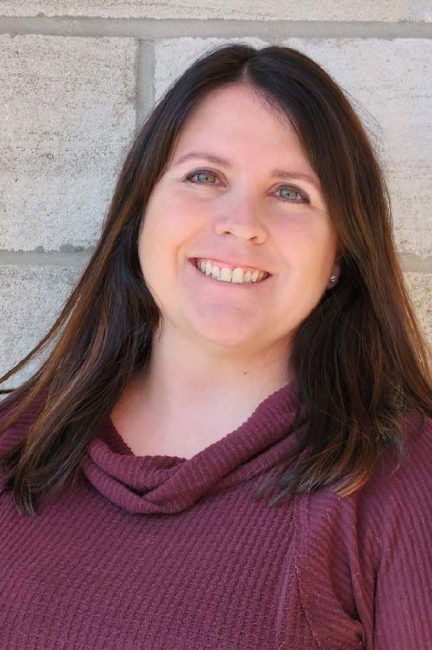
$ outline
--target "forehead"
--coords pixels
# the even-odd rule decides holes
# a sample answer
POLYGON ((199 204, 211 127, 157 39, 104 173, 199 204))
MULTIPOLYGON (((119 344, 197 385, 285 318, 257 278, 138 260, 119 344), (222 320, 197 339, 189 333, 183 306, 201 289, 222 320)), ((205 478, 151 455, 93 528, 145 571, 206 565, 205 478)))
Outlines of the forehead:
POLYGON ((272 103, 261 93, 247 84, 234 84, 212 91, 199 101, 193 109, 186 120, 183 131, 201 126, 203 121, 211 117, 213 122, 205 124, 208 129, 213 123, 224 124, 228 126, 246 124, 258 120, 273 124, 274 128, 294 132, 292 125, 289 118, 279 106, 278 108, 274 99, 272 103))
POLYGON ((275 165, 281 165, 286 161, 305 165, 307 169, 312 170, 299 138, 288 116, 282 110, 253 88, 244 84, 235 84, 210 92, 192 110, 176 140, 170 160, 175 160, 191 151, 206 151, 211 150, 214 154, 224 158, 229 157, 234 163, 236 159, 251 163, 268 160, 275 165))

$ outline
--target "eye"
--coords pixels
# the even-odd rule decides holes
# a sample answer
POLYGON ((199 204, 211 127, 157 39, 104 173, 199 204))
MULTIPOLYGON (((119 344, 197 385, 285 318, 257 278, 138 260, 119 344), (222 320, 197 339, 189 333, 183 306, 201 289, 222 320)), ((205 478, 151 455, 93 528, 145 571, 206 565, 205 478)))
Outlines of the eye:
POLYGON ((208 183, 208 179, 217 179, 217 176, 213 173, 207 170, 197 170, 192 172, 186 176, 186 180, 193 183, 198 184, 215 184, 215 182, 210 180, 208 183), (199 181, 193 180, 194 177, 199 177, 200 179, 199 181))
POLYGON ((285 185, 278 187, 277 192, 281 191, 286 192, 285 196, 280 197, 284 200, 289 202, 300 203, 302 202, 309 203, 309 198, 300 192, 300 191, 293 187, 285 185), (296 195, 300 197, 300 200, 296 199, 290 199, 289 195, 296 195))
MULTIPOLYGON (((205 169, 200 169, 192 172, 186 176, 186 181, 200 185, 208 184, 209 185, 215 185, 218 177, 215 173, 205 169), (194 180, 195 178, 199 180, 194 180)), ((309 198, 296 188, 288 185, 282 185, 277 190, 277 192, 283 191, 286 195, 280 197, 283 201, 293 203, 310 203, 309 198), (294 198, 293 195, 298 195, 299 199, 294 198)))

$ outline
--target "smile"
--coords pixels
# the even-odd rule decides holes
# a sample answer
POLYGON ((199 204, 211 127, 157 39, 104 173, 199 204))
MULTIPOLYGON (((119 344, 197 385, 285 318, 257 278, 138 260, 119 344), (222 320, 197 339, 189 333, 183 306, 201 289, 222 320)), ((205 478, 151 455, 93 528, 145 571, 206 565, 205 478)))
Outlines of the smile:
POLYGON ((271 277, 268 273, 256 271, 252 272, 243 270, 239 268, 233 269, 225 268, 221 269, 215 265, 203 264, 201 260, 190 260, 196 270, 203 278, 207 279, 214 284, 236 287, 248 287, 260 285, 271 277))

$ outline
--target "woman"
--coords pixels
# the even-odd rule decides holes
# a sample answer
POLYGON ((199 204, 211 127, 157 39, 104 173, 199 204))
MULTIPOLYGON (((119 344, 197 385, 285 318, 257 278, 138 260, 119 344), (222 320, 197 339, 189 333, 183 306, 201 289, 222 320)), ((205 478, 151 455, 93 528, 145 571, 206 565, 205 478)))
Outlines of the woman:
POLYGON ((2 445, 0 638, 3 647, 20 648, 271 649, 424 649, 432 646, 432 626, 429 605, 432 571, 429 543, 432 531, 432 403, 429 359, 406 293, 394 248, 387 191, 377 158, 360 122, 341 89, 322 68, 297 50, 273 46, 259 50, 243 45, 226 45, 197 60, 169 90, 138 134, 126 158, 96 251, 54 326, 31 354, 2 378, 3 382, 51 342, 52 348, 41 368, 2 402, 2 445))

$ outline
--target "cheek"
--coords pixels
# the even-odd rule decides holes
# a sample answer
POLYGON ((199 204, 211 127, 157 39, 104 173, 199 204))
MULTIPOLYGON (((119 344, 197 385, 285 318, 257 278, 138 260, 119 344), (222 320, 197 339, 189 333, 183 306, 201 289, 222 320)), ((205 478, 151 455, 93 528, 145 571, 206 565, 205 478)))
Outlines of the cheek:
POLYGON ((182 193, 172 190, 169 192, 166 191, 155 198, 149 205, 146 212, 146 220, 145 225, 148 226, 148 238, 155 242, 160 242, 169 247, 170 243, 180 242, 191 233, 205 213, 202 206, 197 205, 197 202, 189 197, 185 198, 182 193))
POLYGON ((165 301, 164 297, 169 289, 170 279, 166 246, 158 247, 159 234, 151 221, 145 223, 141 232, 138 243, 138 255, 141 271, 146 285, 159 309, 163 310, 165 301))
POLYGON ((145 280, 153 285, 154 277, 161 276, 161 271, 166 265, 165 257, 167 253, 167 243, 163 236, 164 229, 161 221, 155 213, 148 211, 145 216, 138 242, 138 255, 141 268, 145 280))
POLYGON ((185 239, 185 233, 184 222, 179 213, 166 202, 149 206, 145 214, 141 231, 138 241, 138 254, 141 267, 145 279, 157 286, 170 281, 175 270, 176 259, 185 239))
POLYGON ((311 224, 310 228, 299 227, 286 232, 284 237, 279 240, 284 242, 284 250, 282 254, 286 261, 288 270, 294 283, 300 291, 306 286, 317 296, 325 290, 333 267, 337 248, 337 239, 332 228, 322 224, 311 224))

